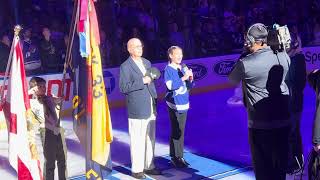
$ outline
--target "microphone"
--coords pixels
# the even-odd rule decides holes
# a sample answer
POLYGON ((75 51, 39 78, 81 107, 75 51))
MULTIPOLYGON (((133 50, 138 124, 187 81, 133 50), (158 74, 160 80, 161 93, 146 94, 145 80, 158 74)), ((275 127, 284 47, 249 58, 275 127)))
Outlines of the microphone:
MULTIPOLYGON (((181 65, 184 72, 187 72, 189 69, 186 64, 183 64, 181 65)), ((192 81, 193 80, 193 76, 189 76, 189 80, 192 81)), ((189 70, 192 71, 192 69, 189 70)))
POLYGON ((186 71, 190 69, 185 65, 187 64, 182 64, 181 66, 184 71, 186 71))

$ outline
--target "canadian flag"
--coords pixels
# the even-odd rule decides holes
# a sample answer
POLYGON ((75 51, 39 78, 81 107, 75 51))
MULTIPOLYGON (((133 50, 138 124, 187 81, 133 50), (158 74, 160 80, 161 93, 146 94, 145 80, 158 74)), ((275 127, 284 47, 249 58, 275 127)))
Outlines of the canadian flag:
POLYGON ((35 134, 31 129, 31 125, 34 120, 31 111, 30 105, 30 101, 28 95, 28 89, 25 72, 24 65, 23 55, 20 43, 19 42, 19 37, 16 35, 13 41, 14 45, 11 69, 10 70, 10 75, 8 85, 6 100, 4 104, 4 113, 6 117, 8 127, 9 139, 9 161, 12 167, 16 170, 19 180, 41 180, 43 179, 40 165, 39 156, 36 148, 34 134, 35 134))

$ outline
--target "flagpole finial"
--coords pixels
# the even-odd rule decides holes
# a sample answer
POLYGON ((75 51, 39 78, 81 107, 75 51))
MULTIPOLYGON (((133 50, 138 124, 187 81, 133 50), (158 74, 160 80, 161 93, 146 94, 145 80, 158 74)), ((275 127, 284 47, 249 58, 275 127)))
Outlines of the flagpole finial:
POLYGON ((14 28, 14 32, 15 36, 18 36, 20 32, 23 28, 19 25, 16 25, 14 28))

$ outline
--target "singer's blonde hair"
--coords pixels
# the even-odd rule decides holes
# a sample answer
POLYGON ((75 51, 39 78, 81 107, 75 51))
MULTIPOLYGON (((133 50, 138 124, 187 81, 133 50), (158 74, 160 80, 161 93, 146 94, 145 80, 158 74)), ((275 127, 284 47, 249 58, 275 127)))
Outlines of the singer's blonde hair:
POLYGON ((182 48, 178 46, 173 46, 169 47, 169 49, 167 50, 167 54, 169 62, 170 63, 171 63, 171 59, 172 60, 169 55, 172 54, 175 49, 179 49, 183 52, 182 48))

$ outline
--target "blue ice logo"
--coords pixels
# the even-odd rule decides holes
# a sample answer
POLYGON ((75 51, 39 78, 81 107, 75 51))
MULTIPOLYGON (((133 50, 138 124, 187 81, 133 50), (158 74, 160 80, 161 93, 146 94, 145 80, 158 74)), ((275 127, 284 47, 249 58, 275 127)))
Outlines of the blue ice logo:
POLYGON ((191 63, 187 64, 187 65, 190 70, 191 68, 194 76, 194 80, 196 81, 199 80, 203 78, 207 75, 207 71, 208 72, 206 67, 204 65, 198 64, 191 63))
POLYGON ((115 87, 115 79, 112 73, 106 70, 103 71, 103 72, 105 87, 106 87, 106 91, 108 95, 111 94, 112 90, 113 91, 115 87))
POLYGON ((233 67, 235 63, 235 61, 229 60, 223 60, 225 61, 221 61, 215 64, 213 68, 214 72, 219 75, 223 76, 227 76, 231 72, 233 67))

